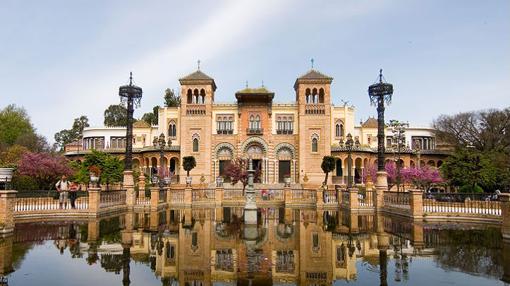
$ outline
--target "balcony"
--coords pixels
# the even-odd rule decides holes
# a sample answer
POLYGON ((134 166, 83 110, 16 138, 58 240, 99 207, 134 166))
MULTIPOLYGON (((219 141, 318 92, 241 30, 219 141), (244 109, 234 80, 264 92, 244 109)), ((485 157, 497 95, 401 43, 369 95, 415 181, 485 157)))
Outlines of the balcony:
POLYGON ((305 114, 314 115, 324 115, 325 113, 325 105, 323 104, 306 104, 305 107, 305 114))
POLYGON ((246 131, 247 135, 262 135, 263 133, 263 128, 247 128, 246 131))
POLYGON ((228 135, 234 134, 233 133, 233 129, 224 129, 226 130, 222 129, 223 130, 217 129, 217 134, 228 135))
POLYGON ((206 105, 202 104, 187 104, 186 107, 186 115, 191 116, 201 116, 206 114, 206 105))
POLYGON ((280 135, 291 135, 293 134, 293 130, 277 130, 276 133, 280 135))

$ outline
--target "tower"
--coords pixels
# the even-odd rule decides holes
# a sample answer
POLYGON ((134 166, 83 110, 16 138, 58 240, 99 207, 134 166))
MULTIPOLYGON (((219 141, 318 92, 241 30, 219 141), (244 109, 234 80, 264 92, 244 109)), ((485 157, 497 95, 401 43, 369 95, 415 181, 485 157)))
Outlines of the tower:
POLYGON ((294 86, 299 113, 299 163, 301 179, 306 174, 312 184, 320 184, 323 180, 324 174, 321 169, 322 157, 331 155, 331 128, 330 124, 331 118, 331 105, 330 86, 333 78, 323 74, 317 71, 312 69, 302 76, 296 79, 294 86))
MULTIPOLYGON (((216 89, 215 80, 199 70, 198 70, 178 80, 181 85, 181 98, 180 117, 181 121, 180 128, 180 145, 181 163, 183 155, 190 156, 194 156, 197 163, 196 167, 189 173, 193 179, 193 183, 198 183, 201 176, 204 175, 206 182, 211 182, 215 180, 211 176, 211 163, 210 165, 211 151, 212 117, 212 105, 214 101, 214 93, 216 89)), ((181 166, 181 175, 185 173, 181 166)), ((184 178, 180 178, 181 182, 184 182, 184 178)))

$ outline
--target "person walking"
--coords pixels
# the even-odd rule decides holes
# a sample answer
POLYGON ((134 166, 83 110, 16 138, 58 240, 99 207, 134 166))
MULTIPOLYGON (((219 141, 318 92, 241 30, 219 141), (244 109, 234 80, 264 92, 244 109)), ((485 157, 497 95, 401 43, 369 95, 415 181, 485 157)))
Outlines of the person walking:
POLYGON ((68 192, 70 188, 70 184, 68 180, 66 175, 62 175, 61 180, 58 181, 55 186, 56 186, 57 191, 59 194, 59 208, 62 209, 62 207, 67 208, 68 194, 68 192))
POLYGON ((74 209, 76 208, 75 204, 77 197, 77 193, 81 188, 81 186, 77 186, 79 185, 73 182, 70 185, 69 195, 70 205, 71 203, 71 208, 74 209))

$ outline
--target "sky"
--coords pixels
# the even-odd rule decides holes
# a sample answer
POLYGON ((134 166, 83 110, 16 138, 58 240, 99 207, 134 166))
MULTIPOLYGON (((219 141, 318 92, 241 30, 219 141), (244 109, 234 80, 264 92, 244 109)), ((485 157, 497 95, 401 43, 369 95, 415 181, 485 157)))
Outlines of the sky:
POLYGON ((120 0, 30 1, 2 0, 0 6, 0 108, 13 104, 25 107, 38 131, 52 142, 54 133, 71 127, 74 118, 87 115, 92 126, 102 126, 103 112, 110 104, 119 104, 118 87, 129 82, 129 71, 133 72, 135 83, 143 88, 142 106, 134 113, 139 117, 156 105, 162 105, 165 88, 179 89, 178 79, 196 70, 198 59, 202 71, 215 79, 218 88, 215 95, 216 102, 235 102, 234 94, 248 83, 251 88, 263 85, 275 92, 275 102, 291 102, 295 101, 294 79, 310 70, 312 57, 315 69, 334 78, 331 89, 333 104, 340 105, 345 101, 356 108, 356 123, 377 114, 367 95, 367 87, 376 81, 381 67, 387 81, 394 85, 393 101, 386 111, 386 118, 407 121, 416 126, 429 126, 438 115, 491 108, 510 107, 510 1, 436 0, 349 0, 327 1, 323 0, 141 1, 120 0))

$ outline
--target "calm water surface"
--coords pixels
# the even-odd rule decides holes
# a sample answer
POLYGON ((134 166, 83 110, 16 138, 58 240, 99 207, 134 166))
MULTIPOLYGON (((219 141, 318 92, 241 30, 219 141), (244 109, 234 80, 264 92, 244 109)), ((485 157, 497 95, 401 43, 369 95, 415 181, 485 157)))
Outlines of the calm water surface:
POLYGON ((7 285, 405 285, 510 285, 504 282, 510 275, 510 244, 501 241, 499 229, 485 226, 430 224, 414 224, 402 219, 371 215, 358 215, 340 211, 293 210, 285 209, 260 209, 259 225, 251 227, 242 224, 242 210, 237 208, 222 208, 213 210, 168 210, 151 213, 128 213, 99 220, 17 224, 14 235, 2 238, 0 245, 0 273, 9 280, 7 285))

